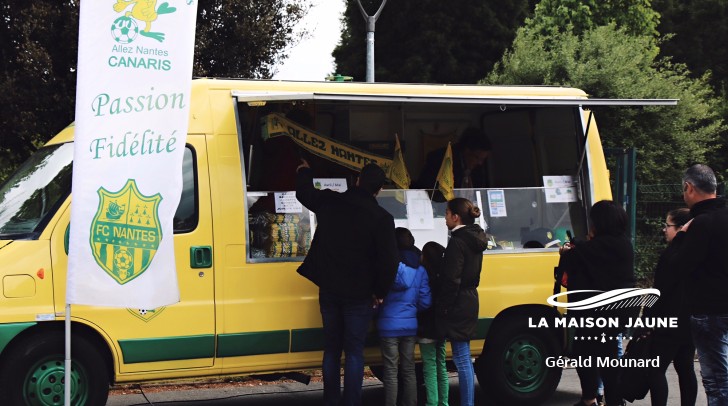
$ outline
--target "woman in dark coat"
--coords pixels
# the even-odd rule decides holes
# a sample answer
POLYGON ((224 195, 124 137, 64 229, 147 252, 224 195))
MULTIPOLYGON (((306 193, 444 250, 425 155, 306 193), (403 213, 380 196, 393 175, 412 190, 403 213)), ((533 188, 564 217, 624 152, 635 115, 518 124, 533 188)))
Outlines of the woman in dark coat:
MULTIPOLYGON (((627 234, 627 215, 623 208, 616 202, 604 200, 594 204, 589 213, 590 226, 588 240, 565 244, 562 248, 559 268, 567 274, 569 291, 589 290, 605 292, 618 289, 633 288, 635 284, 633 267, 634 261, 634 254, 630 239, 627 234)), ((600 376, 604 383, 606 405, 624 405, 618 386, 618 368, 605 367, 597 368, 597 358, 618 359, 617 338, 622 329, 618 326, 602 328, 596 327, 578 327, 575 331, 575 338, 572 346, 574 358, 582 360, 591 360, 591 365, 580 366, 576 368, 580 380, 582 393, 581 399, 575 406, 595 406, 600 376), (603 336, 605 340, 587 340, 582 338, 603 336)), ((622 320, 619 325, 624 325, 624 319, 638 308, 619 308, 615 310, 596 309, 580 310, 570 310, 567 316, 583 320, 615 317, 622 320)), ((569 303, 576 302, 593 297, 599 292, 569 294, 569 303)))
POLYGON ((451 232, 451 237, 445 250, 443 267, 440 276, 440 287, 436 301, 437 320, 438 328, 451 343, 453 359, 458 371, 461 405, 474 405, 474 375, 470 350, 470 340, 475 337, 479 308, 479 302, 477 290, 482 265, 483 253, 487 246, 487 238, 482 228, 473 222, 480 216, 480 209, 464 198, 455 198, 447 202, 445 219, 447 227, 451 232))
POLYGON ((652 330, 651 358, 661 357, 659 367, 650 369, 649 377, 651 404, 655 406, 668 405, 668 384, 665 374, 668 367, 672 361, 678 375, 681 398, 681 406, 695 406, 698 388, 694 365, 695 348, 690 331, 690 315, 683 289, 684 277, 667 265, 679 246, 679 242, 672 242, 675 235, 690 219, 690 211, 686 208, 671 210, 667 215, 663 230, 668 245, 661 255, 655 270, 654 281, 654 287, 660 291, 660 297, 653 307, 645 309, 645 317, 678 317, 678 328, 665 328, 652 330))

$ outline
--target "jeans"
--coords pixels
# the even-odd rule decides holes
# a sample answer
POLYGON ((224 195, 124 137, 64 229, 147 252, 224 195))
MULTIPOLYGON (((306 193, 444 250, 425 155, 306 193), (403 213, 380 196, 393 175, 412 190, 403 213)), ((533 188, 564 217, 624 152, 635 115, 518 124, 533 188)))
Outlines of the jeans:
POLYGON ((341 397, 340 388, 340 374, 342 349, 345 353, 344 382, 343 406, 361 405, 361 394, 363 378, 364 362, 363 352, 367 333, 372 319, 373 312, 371 299, 347 299, 330 292, 322 291, 318 294, 325 338, 322 371, 324 387, 324 404, 328 406, 339 406, 341 397))
POLYGON ((691 329, 701 368, 701 374, 704 388, 708 401, 708 406, 728 406, 728 315, 693 315, 691 319, 691 329))
POLYGON ((401 376, 402 388, 401 406, 416 406, 417 402, 417 381, 415 372, 414 351, 416 338, 412 336, 404 337, 380 337, 381 348, 383 367, 383 378, 385 401, 385 406, 397 406, 398 384, 398 375, 401 376), (401 368, 397 367, 401 364, 401 368))
POLYGON ((425 383, 426 401, 426 406, 448 406, 449 388, 449 378, 446 365, 446 350, 444 341, 439 341, 428 343, 419 343, 423 366, 423 374, 425 383))
POLYGON ((457 367, 460 392, 460 406, 474 406, 474 373, 470 349, 470 341, 452 341, 451 344, 453 356, 453 361, 457 367))

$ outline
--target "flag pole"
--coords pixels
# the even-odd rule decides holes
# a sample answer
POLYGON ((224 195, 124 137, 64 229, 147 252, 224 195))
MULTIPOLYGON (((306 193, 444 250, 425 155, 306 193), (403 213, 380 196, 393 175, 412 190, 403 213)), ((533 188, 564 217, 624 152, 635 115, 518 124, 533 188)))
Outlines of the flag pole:
POLYGON ((437 180, 436 180, 434 185, 433 186, 433 192, 431 194, 430 202, 432 203, 437 186, 439 181, 437 180))
POLYGON ((71 333, 71 305, 66 302, 65 317, 65 357, 64 380, 64 406, 71 406, 71 333))

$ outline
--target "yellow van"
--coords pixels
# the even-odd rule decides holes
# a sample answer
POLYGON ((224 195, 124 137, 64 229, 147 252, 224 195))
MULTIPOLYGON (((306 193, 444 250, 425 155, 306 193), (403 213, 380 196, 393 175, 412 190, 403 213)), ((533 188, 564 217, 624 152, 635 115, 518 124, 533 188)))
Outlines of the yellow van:
MULTIPOLYGON (((181 303, 155 309, 120 309, 73 305, 72 312, 73 405, 104 405, 111 384, 212 376, 276 373, 321 367, 322 332, 316 287, 295 273, 315 232, 316 218, 290 196, 297 159, 317 148, 316 137, 367 154, 391 159, 396 134, 401 142, 408 171, 416 179, 427 153, 456 139, 467 126, 481 128, 491 140, 487 188, 456 190, 455 195, 468 196, 484 209, 480 222, 491 236, 492 248, 484 252, 478 338, 472 345, 480 385, 488 396, 510 404, 536 404, 551 396, 558 384, 562 370, 544 366, 545 358, 563 353, 564 332, 529 326, 528 318, 550 317, 556 311, 545 303, 553 288, 553 269, 558 260, 558 243, 569 229, 577 238, 586 235, 586 211, 593 202, 611 197, 608 175, 597 129, 586 107, 599 103, 577 89, 553 87, 507 87, 301 82, 199 79, 193 81, 189 127, 184 158, 184 188, 175 219, 175 251, 181 303), (291 147, 294 135, 264 139, 272 116, 306 129, 308 148, 291 147)), ((0 187, 0 405, 58 405, 63 404, 64 308, 73 149, 73 126, 67 127, 38 151, 0 187)), ((386 190, 377 199, 394 215, 397 226, 410 227, 420 248, 427 241, 447 242, 443 204, 431 190, 386 190)), ((320 186, 343 189, 352 185, 356 171, 321 158, 312 162, 320 186)), ((374 331, 366 359, 376 372, 380 357, 374 331)))

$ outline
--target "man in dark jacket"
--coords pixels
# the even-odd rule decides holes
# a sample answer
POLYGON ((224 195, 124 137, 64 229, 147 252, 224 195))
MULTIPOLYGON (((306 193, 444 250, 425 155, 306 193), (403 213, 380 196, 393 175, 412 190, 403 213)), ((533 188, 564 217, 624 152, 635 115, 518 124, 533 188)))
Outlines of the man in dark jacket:
POLYGON ((344 193, 314 189, 312 172, 305 160, 297 169, 296 186, 296 197, 303 205, 316 214, 317 226, 309 252, 298 272, 319 286, 319 300, 325 337, 323 363, 324 401, 325 405, 340 405, 340 374, 342 349, 346 353, 343 405, 359 405, 361 401, 361 391, 364 364, 363 353, 366 335, 372 318, 374 308, 382 302, 395 278, 399 261, 395 237, 393 216, 379 206, 375 198, 383 186, 386 176, 381 168, 373 163, 364 166, 354 187, 344 193))
POLYGON ((728 208, 724 199, 718 198, 716 193, 717 185, 715 174, 707 165, 697 164, 687 169, 683 176, 683 196, 693 218, 676 235, 672 242, 680 245, 670 264, 672 272, 686 275, 687 299, 691 315, 691 330, 701 366, 701 374, 709 405, 728 405, 728 296, 725 291, 728 284, 728 257, 725 252, 728 247, 728 208))

